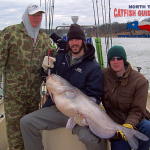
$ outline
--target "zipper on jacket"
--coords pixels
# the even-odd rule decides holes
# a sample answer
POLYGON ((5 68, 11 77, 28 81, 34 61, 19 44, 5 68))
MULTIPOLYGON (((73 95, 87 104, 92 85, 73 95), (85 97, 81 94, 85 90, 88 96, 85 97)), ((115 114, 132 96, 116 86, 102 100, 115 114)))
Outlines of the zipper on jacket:
MULTIPOLYGON (((119 85, 120 84, 116 81, 119 81, 117 80, 114 81, 114 86, 111 93, 112 95, 116 89, 119 85), (116 83, 116 82, 117 82, 118 83, 116 83)), ((118 107, 119 110, 118 102, 117 104, 117 99, 115 98, 113 103, 118 107)), ((116 95, 115 93, 114 97, 116 95)))
POLYGON ((111 92, 111 94, 114 92, 115 88, 116 79, 114 82, 113 88, 111 92))
POLYGON ((71 67, 82 62, 81 58, 80 60, 78 60, 69 67, 71 67))
POLYGON ((68 66, 70 66, 70 63, 69 63, 67 58, 65 54, 66 63, 67 61, 68 66))
POLYGON ((65 58, 67 62, 68 66, 68 68, 69 68, 83 61, 82 60, 82 59, 77 60, 76 62, 71 65, 70 64, 67 59, 66 55, 65 54, 65 58))
POLYGON ((114 88, 113 87, 111 94, 114 92, 114 88))

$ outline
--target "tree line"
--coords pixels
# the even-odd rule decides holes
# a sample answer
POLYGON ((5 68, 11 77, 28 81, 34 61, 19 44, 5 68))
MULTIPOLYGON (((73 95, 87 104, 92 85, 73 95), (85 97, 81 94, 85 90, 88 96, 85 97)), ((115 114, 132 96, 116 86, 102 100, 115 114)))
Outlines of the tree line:
MULTIPOLYGON (((92 27, 84 27, 83 30, 87 33, 88 33, 93 36, 97 36, 96 35, 100 36, 104 36, 117 34, 128 33, 130 34, 130 31, 134 32, 136 32, 136 30, 134 29, 130 29, 130 30, 125 27, 130 23, 134 21, 129 21, 131 22, 123 23, 114 22, 110 24, 109 23, 100 25, 96 27, 96 29, 92 27)), ((51 31, 48 29, 41 29, 49 35, 53 33, 54 32, 55 32, 62 37, 63 34, 67 34, 69 27, 62 27, 56 30, 58 31, 55 31, 55 29, 52 29, 51 31)), ((141 20, 143 21, 150 22, 150 18, 146 18, 148 19, 141 20)), ((144 31, 139 31, 144 33, 146 32, 144 31)), ((138 20, 133 20, 136 21, 138 20)))

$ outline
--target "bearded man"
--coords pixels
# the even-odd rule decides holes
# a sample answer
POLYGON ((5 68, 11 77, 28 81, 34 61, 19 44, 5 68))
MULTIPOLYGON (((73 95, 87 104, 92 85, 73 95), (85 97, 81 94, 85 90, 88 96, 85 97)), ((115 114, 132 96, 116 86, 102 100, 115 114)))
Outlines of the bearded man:
MULTIPOLYGON (((100 65, 96 62, 95 57, 95 50, 92 44, 85 43, 86 40, 85 35, 81 27, 77 24, 72 24, 69 29, 67 36, 68 45, 65 50, 58 50, 56 57, 56 61, 51 56, 48 64, 48 56, 45 57, 42 64, 43 68, 41 70, 42 78, 46 81, 47 74, 43 73, 45 69, 46 71, 48 67, 52 68, 51 72, 56 74, 64 78, 74 86, 81 90, 85 94, 98 104, 100 103, 100 98, 103 93, 103 74, 100 65)), ((69 118, 60 112, 55 105, 50 97, 48 97, 47 100, 42 109, 29 114, 23 117, 20 122, 22 134, 23 136, 25 148, 27 150, 44 150, 44 147, 42 143, 42 136, 40 130, 51 130, 62 127, 65 127, 69 118)), ((74 120, 76 124, 72 130, 79 138, 79 140, 83 142, 88 150, 100 150, 101 148, 100 142, 100 138, 93 134, 90 130, 88 126, 83 126, 82 122, 83 118, 79 113, 74 120)))

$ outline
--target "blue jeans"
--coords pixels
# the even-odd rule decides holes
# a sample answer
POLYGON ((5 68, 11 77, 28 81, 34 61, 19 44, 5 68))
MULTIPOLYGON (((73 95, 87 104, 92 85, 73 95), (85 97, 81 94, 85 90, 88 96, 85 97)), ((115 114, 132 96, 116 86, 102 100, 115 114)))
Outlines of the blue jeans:
MULTIPOLYGON (((141 122, 140 123, 137 127, 139 132, 143 133, 144 134, 149 138, 149 140, 147 141, 138 140, 139 144, 139 146, 137 150, 149 150, 150 143, 150 121, 149 121, 145 119, 146 120, 144 120, 141 122)), ((127 141, 123 140, 112 140, 111 143, 111 150, 131 150, 131 148, 128 143, 127 141)))

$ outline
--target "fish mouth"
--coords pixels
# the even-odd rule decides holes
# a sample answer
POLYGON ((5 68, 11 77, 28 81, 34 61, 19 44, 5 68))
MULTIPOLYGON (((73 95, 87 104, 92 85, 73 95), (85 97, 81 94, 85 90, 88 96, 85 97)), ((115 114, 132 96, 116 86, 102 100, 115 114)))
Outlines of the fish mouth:
POLYGON ((62 78, 58 75, 56 75, 53 73, 49 75, 49 77, 59 79, 60 80, 62 78))
POLYGON ((56 75, 52 73, 53 74, 51 74, 45 79, 47 80, 51 78, 53 81, 54 79, 54 78, 58 77, 56 75))
POLYGON ((49 75, 49 77, 53 77, 55 75, 53 73, 49 75))
POLYGON ((48 86, 50 90, 50 88, 53 89, 55 88, 55 91, 53 91, 53 95, 54 93, 57 94, 55 93, 59 94, 67 90, 67 91, 70 90, 68 91, 73 90, 74 90, 74 89, 70 83, 62 78, 61 76, 54 74, 52 74, 48 76, 46 82, 47 88, 48 86), (56 91, 57 89, 57 93, 56 91))
POLYGON ((49 92, 51 93, 49 93, 51 98, 54 103, 55 103, 53 96, 53 93, 49 92))
POLYGON ((61 85, 65 85, 64 79, 60 76, 55 74, 51 74, 49 77, 55 82, 59 83, 61 85))

